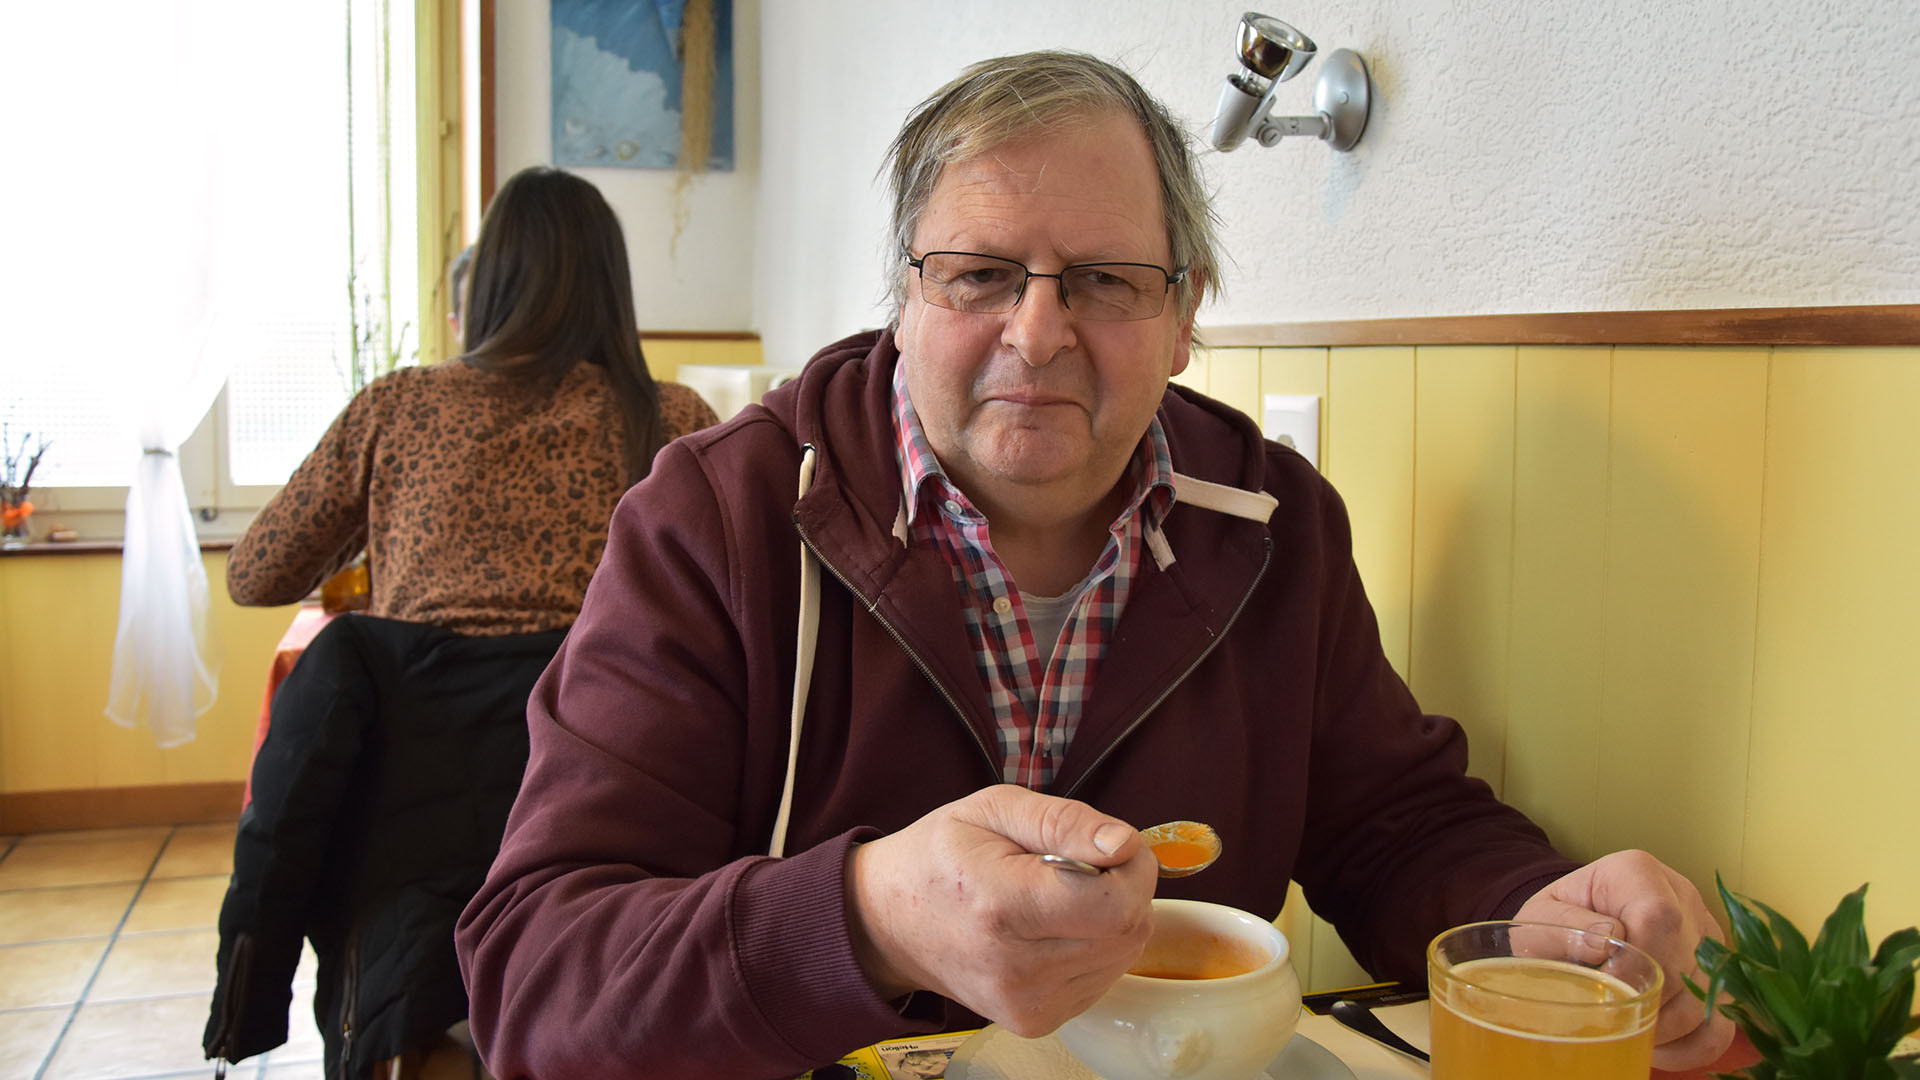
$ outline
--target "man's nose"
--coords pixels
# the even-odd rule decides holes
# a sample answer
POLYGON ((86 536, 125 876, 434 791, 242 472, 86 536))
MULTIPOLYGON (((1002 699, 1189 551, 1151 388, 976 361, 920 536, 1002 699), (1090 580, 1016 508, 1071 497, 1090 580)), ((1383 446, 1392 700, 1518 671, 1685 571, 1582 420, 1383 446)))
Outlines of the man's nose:
POLYGON ((1008 317, 1002 340, 1015 349, 1029 367, 1045 367, 1057 354, 1073 347, 1077 340, 1074 318, 1066 303, 1065 286, 1059 275, 1030 274, 1022 296, 1008 317), (1053 287, 1047 287, 1039 279, 1049 279, 1053 287))

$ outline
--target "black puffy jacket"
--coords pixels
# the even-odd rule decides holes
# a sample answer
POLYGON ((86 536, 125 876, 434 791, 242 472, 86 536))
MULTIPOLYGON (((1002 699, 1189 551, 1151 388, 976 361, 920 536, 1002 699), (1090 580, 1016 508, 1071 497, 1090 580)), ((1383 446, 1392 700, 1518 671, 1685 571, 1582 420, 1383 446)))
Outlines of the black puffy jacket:
POLYGON ((221 910, 217 984, 203 1045, 209 1057, 235 1061, 278 1047, 287 1039, 292 982, 304 937, 312 941, 319 965, 313 1012, 324 1039, 327 1077, 366 1078, 376 1062, 431 1045, 468 1010, 453 943, 454 922, 487 873, 527 762, 526 701, 531 687, 563 641, 566 631, 491 637, 464 636, 430 625, 349 614, 322 628, 273 696, 270 730, 252 765, 252 800, 239 821, 232 879, 221 910))

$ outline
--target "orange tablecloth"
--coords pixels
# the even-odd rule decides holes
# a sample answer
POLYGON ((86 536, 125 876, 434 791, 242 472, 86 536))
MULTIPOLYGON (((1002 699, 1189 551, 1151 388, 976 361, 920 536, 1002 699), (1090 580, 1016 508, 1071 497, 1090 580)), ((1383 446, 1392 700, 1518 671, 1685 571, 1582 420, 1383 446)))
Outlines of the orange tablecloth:
MULTIPOLYGON (((293 668, 307 645, 324 625, 337 616, 333 613, 325 612, 319 604, 303 604, 276 647, 263 697, 252 754, 256 755, 270 727, 272 699, 277 688, 293 668)), ((251 754, 247 780, 243 796, 242 810, 251 801, 251 754)))

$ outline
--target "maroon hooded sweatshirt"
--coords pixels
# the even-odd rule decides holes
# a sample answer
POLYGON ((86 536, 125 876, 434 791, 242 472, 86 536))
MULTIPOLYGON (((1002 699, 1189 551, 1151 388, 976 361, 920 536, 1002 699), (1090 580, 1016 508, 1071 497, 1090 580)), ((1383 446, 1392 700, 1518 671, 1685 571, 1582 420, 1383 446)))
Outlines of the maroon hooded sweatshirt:
MULTIPOLYGON (((948 566, 934 549, 905 546, 890 402, 895 343, 884 331, 848 338, 817 355, 799 377, 728 423, 673 441, 619 506, 581 615, 530 700, 531 759, 496 862, 457 931, 475 1038, 497 1077, 791 1077, 883 1038, 980 1025, 980 1018, 932 994, 913 995, 904 1009, 877 996, 857 965, 849 935, 845 865, 851 847, 999 780, 993 724, 948 566), (765 857, 786 771, 803 541, 825 568, 786 858, 765 857), (812 487, 795 499, 804 446, 817 453, 812 487)), ((1146 556, 1052 789, 1137 825, 1191 818, 1216 826, 1226 854, 1204 874, 1159 883, 1159 894, 1223 902, 1273 918, 1293 878, 1373 973, 1421 980, 1425 942, 1448 925, 1511 914, 1530 893, 1576 865, 1551 849, 1541 831, 1466 774, 1466 738, 1451 719, 1423 714, 1387 661, 1351 555, 1348 519, 1335 492, 1298 453, 1266 441, 1243 414, 1174 386, 1159 409, 1177 474, 1277 499, 1265 521, 1220 511, 1179 496, 1164 523, 1170 562, 1146 556)))

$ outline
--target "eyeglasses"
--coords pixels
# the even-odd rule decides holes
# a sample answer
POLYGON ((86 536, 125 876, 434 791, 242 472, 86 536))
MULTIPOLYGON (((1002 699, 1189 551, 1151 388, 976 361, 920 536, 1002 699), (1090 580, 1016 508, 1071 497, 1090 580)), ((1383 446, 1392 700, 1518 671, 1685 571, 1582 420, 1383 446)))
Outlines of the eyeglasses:
POLYGON ((1131 321, 1153 318, 1162 312, 1169 289, 1187 277, 1188 267, 1172 273, 1157 265, 1125 262, 1109 262, 1069 265, 1057 274, 1035 273, 1017 261, 976 253, 937 250, 916 258, 904 251, 906 262, 920 273, 922 298, 932 305, 964 313, 995 314, 1012 311, 1021 300, 1028 283, 1032 278, 1053 278, 1059 282, 1063 304, 1079 318, 1095 321, 1131 321))

